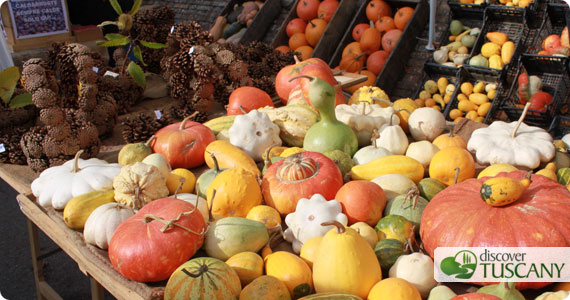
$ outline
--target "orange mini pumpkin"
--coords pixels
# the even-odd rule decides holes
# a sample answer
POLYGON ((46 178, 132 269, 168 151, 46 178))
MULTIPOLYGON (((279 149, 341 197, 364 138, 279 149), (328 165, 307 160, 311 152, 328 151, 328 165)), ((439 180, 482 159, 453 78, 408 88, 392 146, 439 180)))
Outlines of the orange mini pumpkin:
POLYGON ((436 179, 444 184, 448 186, 453 185, 457 176, 457 183, 464 181, 475 176, 475 163, 471 153, 464 149, 456 146, 452 146, 439 150, 433 157, 430 163, 429 172, 430 177, 436 179))
POLYGON ((402 33, 402 31, 398 29, 394 29, 387 32, 386 33, 382 38, 382 47, 384 51, 390 52, 394 49, 402 33))
POLYGON ((467 144, 465 140, 460 136, 454 134, 453 129, 449 134, 445 133, 437 137, 432 143, 437 146, 440 150, 448 147, 455 146, 465 149, 467 149, 467 144))
POLYGON ((366 69, 378 76, 383 68, 390 54, 387 51, 383 50, 378 50, 380 51, 376 51, 369 56, 368 57, 366 63, 366 69))
POLYGON ((382 37, 380 32, 375 28, 370 28, 366 30, 365 30, 361 38, 360 46, 363 52, 367 54, 371 54, 374 52, 379 50, 381 46, 382 41, 382 37))
POLYGON ((358 55, 353 54, 349 54, 341 59, 341 61, 339 65, 341 70, 344 70, 348 72, 354 73, 361 69, 364 65, 366 58, 365 53, 362 53, 358 55))
POLYGON ((323 33, 327 26, 327 22, 321 19, 316 19, 309 21, 305 30, 305 35, 308 42, 310 46, 315 47, 319 41, 323 33))
POLYGON ((366 29, 370 28, 370 25, 365 23, 362 23, 357 25, 353 28, 352 35, 353 39, 357 42, 360 42, 362 34, 366 29))
POLYGON ((300 54, 301 61, 303 61, 311 57, 314 49, 310 46, 306 45, 299 47, 294 51, 297 52, 300 54))
POLYGON ((292 35, 289 40, 289 48, 293 50, 295 50, 300 47, 303 46, 308 45, 308 42, 304 33, 296 33, 292 35))
POLYGON ((341 57, 343 58, 349 54, 353 54, 358 55, 364 52, 362 51, 361 47, 360 42, 352 42, 348 44, 344 49, 341 57))
POLYGON ((387 16, 383 16, 378 19, 375 23, 375 28, 382 34, 383 34, 388 31, 396 28, 393 17, 387 16))
POLYGON ((411 18, 414 12, 414 9, 410 7, 403 7, 399 9, 398 10, 394 16, 394 22, 397 29, 404 30, 404 29, 411 18))
POLYGON ((381 0, 373 0, 369 2, 366 8, 366 15, 369 20, 373 22, 377 21, 380 17, 385 16, 391 16, 392 14, 392 10, 390 6, 385 2, 381 0))

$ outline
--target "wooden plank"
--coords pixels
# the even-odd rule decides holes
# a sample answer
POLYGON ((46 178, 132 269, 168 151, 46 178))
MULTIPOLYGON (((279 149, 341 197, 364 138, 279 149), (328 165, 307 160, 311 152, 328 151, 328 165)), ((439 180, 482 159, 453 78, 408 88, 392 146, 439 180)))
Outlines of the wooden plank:
POLYGON ((20 194, 31 194, 31 183, 38 175, 34 172, 26 165, 20 165, 4 164, 0 163, 0 177, 20 194))
POLYGON ((279 15, 282 9, 281 0, 267 0, 265 3, 256 15, 250 25, 246 30, 245 34, 240 40, 239 44, 247 45, 254 41, 258 41, 262 40, 271 26, 273 22, 279 15))
POLYGON ((340 83, 343 88, 346 88, 363 82, 367 80, 367 76, 354 73, 344 72, 339 73, 341 74, 335 75, 335 79, 340 83))
POLYGON ((312 57, 320 58, 327 62, 331 58, 335 51, 336 47, 342 39, 359 7, 359 3, 364 1, 352 0, 354 1, 340 1, 339 5, 332 18, 322 35, 321 38, 315 47, 313 52, 312 57))
POLYGON ((52 300, 62 300, 64 299, 45 281, 40 281, 39 284, 39 289, 42 295, 45 299, 52 300))
POLYGON ((37 227, 34 223, 29 220, 27 220, 28 233, 29 237, 29 241, 31 253, 32 263, 33 269, 34 281, 36 289, 37 297, 40 300, 45 298, 42 295, 42 290, 40 284, 43 280, 43 266, 42 262, 38 260, 38 256, 40 255, 39 236, 37 227))

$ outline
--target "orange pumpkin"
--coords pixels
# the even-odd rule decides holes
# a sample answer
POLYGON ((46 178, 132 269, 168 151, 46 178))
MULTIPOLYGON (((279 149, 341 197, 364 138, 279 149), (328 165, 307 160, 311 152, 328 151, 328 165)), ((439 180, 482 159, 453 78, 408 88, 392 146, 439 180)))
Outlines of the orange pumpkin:
POLYGON ((298 16, 302 19, 306 21, 309 21, 318 17, 318 8, 320 3, 319 0, 300 0, 296 8, 296 12, 298 16))
POLYGON ((352 42, 348 44, 344 49, 341 57, 343 58, 349 54, 353 54, 358 55, 364 52, 362 51, 361 47, 360 42, 352 42))
POLYGON ((375 28, 370 28, 364 31, 363 35, 362 35, 360 44, 362 51, 366 53, 367 54, 371 54, 374 52, 379 50, 381 45, 382 39, 381 33, 375 28))
POLYGON ((322 2, 321 2, 318 8, 318 18, 323 20, 327 22, 330 22, 339 4, 338 0, 326 0, 322 2))
POLYGON ((287 46, 285 45, 281 45, 283 46, 279 46, 274 49, 278 51, 279 51, 284 54, 285 54, 290 51, 292 50, 287 46))
POLYGON ((399 9, 398 10, 394 16, 394 22, 397 29, 404 30, 404 29, 411 18, 414 12, 414 9, 410 7, 403 7, 399 9))
POLYGON ((382 34, 386 33, 386 32, 396 28, 393 17, 387 16, 383 16, 378 19, 375 23, 375 28, 382 34))
POLYGON ((362 34, 366 29, 370 28, 370 25, 365 23, 360 23, 353 28, 352 35, 353 39, 357 42, 360 42, 362 34))
POLYGON ((298 52, 300 55, 301 62, 311 57, 314 49, 311 46, 305 45, 296 49, 295 52, 298 52))
POLYGON ((351 73, 355 73, 363 67, 366 60, 365 52, 361 54, 357 55, 353 54, 350 54, 342 58, 340 63, 339 65, 341 70, 344 70, 351 73))
POLYGON ((304 33, 307 24, 303 19, 299 18, 294 18, 287 24, 286 29, 287 36, 290 37, 294 34, 297 33, 304 33))
POLYGON ((380 17, 385 16, 391 16, 392 14, 392 10, 390 6, 385 2, 381 0, 373 0, 369 2, 366 8, 366 15, 369 20, 373 22, 377 21, 380 17))
POLYGON ((429 172, 430 177, 436 179, 444 184, 448 186, 453 185, 457 176, 457 183, 459 183, 475 176, 475 163, 471 154, 466 150, 462 148, 453 146, 439 150, 433 157, 430 163, 429 172), (459 171, 455 170, 459 167, 459 171))
POLYGON ((398 29, 394 29, 387 32, 386 33, 382 38, 382 47, 384 51, 390 52, 394 49, 402 33, 402 31, 398 29))
POLYGON ((368 56, 366 63, 366 69, 378 76, 383 68, 390 54, 386 51, 382 50, 378 50, 380 51, 375 51, 375 52, 368 56))
POLYGON ((437 146, 440 150, 449 147, 454 146, 459 147, 465 149, 467 149, 467 144, 465 140, 460 136, 454 134, 453 129, 449 134, 445 133, 437 137, 432 143, 437 146))
POLYGON ((361 83, 354 85, 350 87, 346 88, 346 90, 352 93, 356 92, 360 87, 365 86, 372 86, 375 84, 377 76, 372 72, 368 70, 361 70, 357 72, 359 73, 358 74, 367 76, 367 80, 361 83))
POLYGON ((300 47, 303 46, 308 45, 308 42, 304 33, 295 33, 290 37, 289 42, 288 44, 290 49, 295 50, 300 47))
POLYGON ((305 31, 305 35, 308 42, 312 47, 315 47, 319 41, 325 29, 326 29, 327 23, 326 21, 317 18, 312 20, 308 23, 306 28, 305 31))

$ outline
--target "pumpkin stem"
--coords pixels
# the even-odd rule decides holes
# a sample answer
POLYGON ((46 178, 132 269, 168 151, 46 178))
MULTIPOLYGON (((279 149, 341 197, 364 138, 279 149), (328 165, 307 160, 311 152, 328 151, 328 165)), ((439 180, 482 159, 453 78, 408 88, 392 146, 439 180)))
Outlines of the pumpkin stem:
POLYGON ((372 140, 371 138, 372 142, 372 143, 375 149, 379 148, 377 146, 377 140, 380 136, 377 128, 375 128, 374 130, 373 128, 372 140))
POLYGON ((214 201, 216 194, 216 189, 213 189, 212 194, 210 206, 208 210, 209 216, 209 223, 213 222, 214 218, 212 212, 214 201))
POLYGON ((366 109, 367 101, 361 101, 361 102, 363 105, 361 115, 365 115, 366 113, 366 109))
POLYGON ((386 103, 387 104, 389 105, 387 106, 392 106, 392 103, 390 101, 383 99, 373 96, 371 97, 373 101, 377 101, 386 103))
POLYGON ((530 102, 527 102, 520 117, 515 126, 511 134, 511 138, 515 138, 519 127, 523 121, 527 114, 530 106, 530 102))
POLYGON ((417 189, 418 188, 414 186, 410 188, 407 193, 404 201, 402 202, 400 207, 403 207, 404 203, 408 201, 413 201, 413 208, 414 210, 417 206, 418 199, 419 195, 419 190, 417 189))
POLYGON ((83 154, 84 150, 82 149, 76 153, 76 154, 74 158, 73 169, 72 167, 71 173, 76 173, 80 171, 81 170, 78 165, 80 156, 83 154))
POLYGON ((454 184, 457 184, 460 171, 460 168, 458 167, 454 169, 456 172, 454 182, 454 184))
POLYGON ((335 221, 330 221, 328 222, 324 222, 319 225, 324 226, 331 226, 331 225, 336 227, 337 229, 337 233, 340 234, 344 233, 346 230, 345 226, 340 223, 341 222, 335 221))
POLYGON ((184 147, 181 152, 185 152, 189 149, 193 147, 197 142, 197 140, 193 140, 192 142, 184 146, 184 147))
POLYGON ((243 106, 241 105, 239 105, 239 107, 241 111, 243 114, 247 114, 247 113, 243 106))
POLYGON ((450 126, 448 127, 450 131, 449 136, 451 138, 453 138, 455 135, 455 127, 450 126))
POLYGON ((184 268, 181 271, 185 274, 193 278, 195 278, 199 277, 208 271, 208 269, 207 265, 203 264, 205 265, 201 265, 199 269, 197 274, 194 274, 184 268))
POLYGON ((185 178, 184 177, 180 177, 179 182, 180 180, 180 182, 176 190, 175 189, 174 197, 175 195, 175 199, 179 191, 182 187, 185 181, 185 178))
POLYGON ((155 140, 156 140, 157 137, 154 135, 153 134, 145 144, 146 146, 150 147, 151 143, 155 140))
POLYGON ((311 80, 311 81, 315 79, 314 78, 310 76, 306 75, 299 75, 289 79, 288 82, 292 82, 294 80, 301 78, 305 78, 311 80))
POLYGON ((272 162, 271 161, 270 155, 271 151, 274 147, 278 146, 278 144, 273 144, 275 145, 271 145, 266 151, 265 155, 265 159, 264 163, 267 167, 267 168, 271 166, 272 162))
POLYGON ((179 130, 184 130, 185 128, 185 126, 186 122, 196 116, 196 115, 200 112, 196 111, 194 113, 190 115, 183 119, 183 120, 180 125, 179 130))
POLYGON ((153 214, 145 214, 143 218, 143 222, 145 223, 149 223, 153 220, 155 220, 165 225, 165 226, 160 229, 160 231, 164 233, 167 230, 175 226, 194 234, 199 236, 203 236, 207 233, 208 227, 204 228, 201 232, 197 232, 185 226, 184 226, 174 222, 176 222, 180 220, 182 216, 189 215, 193 213, 194 213, 195 209, 192 211, 184 212, 179 214, 176 219, 171 220, 167 221, 160 217, 153 214))
POLYGON ((301 62, 296 54, 295 56, 294 54, 294 58, 295 64, 297 64, 301 62))
MULTIPOLYGON (((356 61, 357 61, 362 57, 365 55, 366 55, 366 53, 362 53, 358 55, 353 59, 356 61)), ((361 68, 360 70, 362 70, 361 68)))

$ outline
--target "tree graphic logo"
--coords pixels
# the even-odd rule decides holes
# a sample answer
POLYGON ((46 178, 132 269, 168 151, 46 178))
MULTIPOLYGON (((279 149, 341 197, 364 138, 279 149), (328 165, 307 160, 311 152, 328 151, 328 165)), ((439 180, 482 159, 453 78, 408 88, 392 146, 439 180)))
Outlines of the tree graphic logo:
POLYGON ((473 275, 476 269, 477 265, 477 256, 472 252, 468 250, 460 250, 455 256, 451 256, 446 258, 442 260, 440 264, 440 268, 442 272, 449 276, 453 276, 458 279, 470 279, 473 275))

